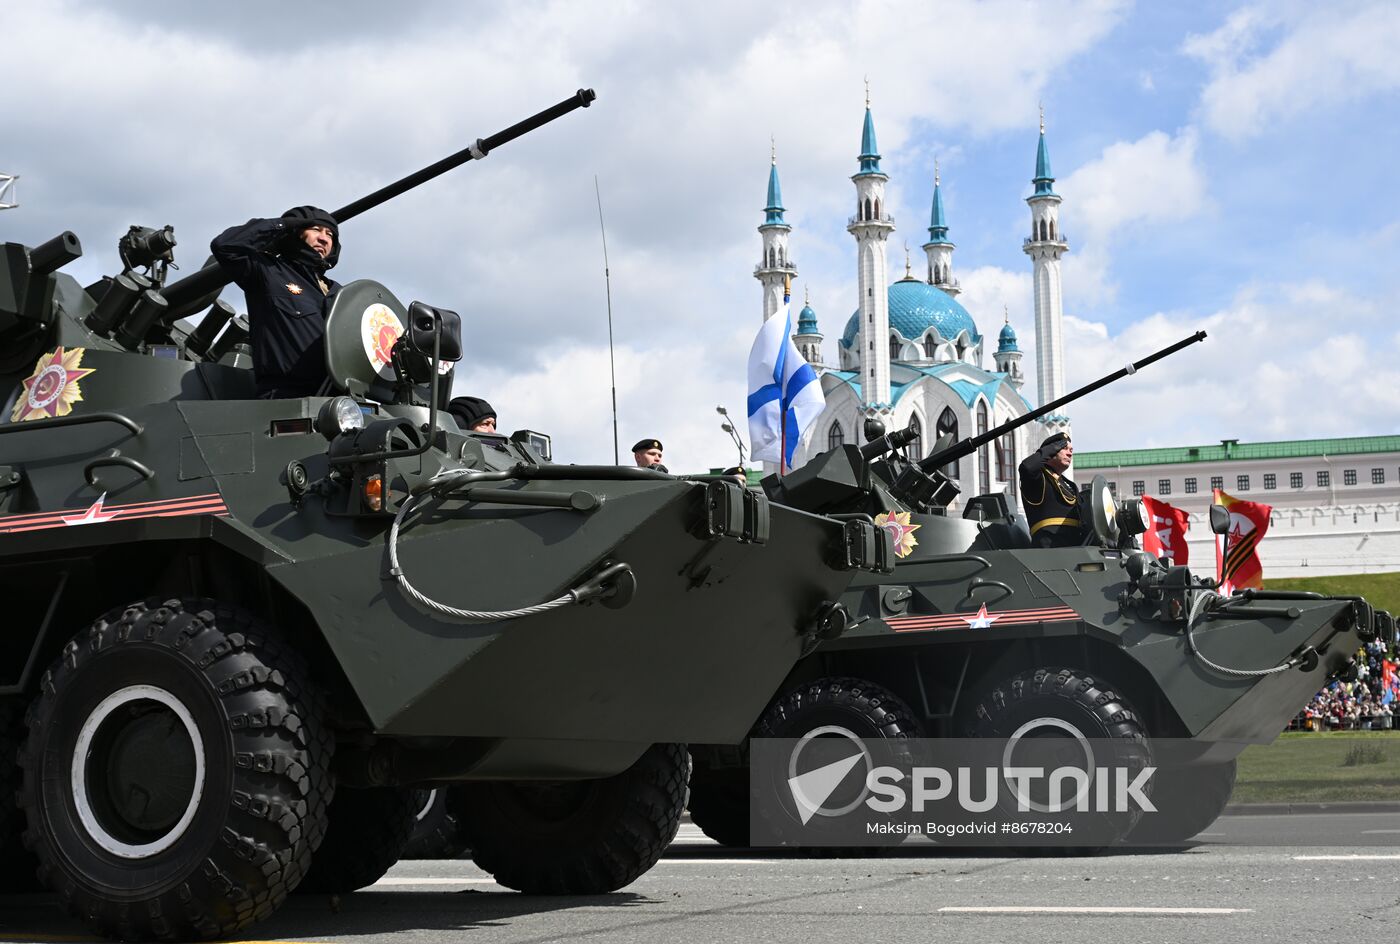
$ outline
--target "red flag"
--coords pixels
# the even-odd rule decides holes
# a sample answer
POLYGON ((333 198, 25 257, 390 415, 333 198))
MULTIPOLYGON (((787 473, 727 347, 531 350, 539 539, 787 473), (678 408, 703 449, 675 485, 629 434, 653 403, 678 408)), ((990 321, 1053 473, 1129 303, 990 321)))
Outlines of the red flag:
POLYGON ((1143 550, 1163 560, 1169 565, 1186 565, 1188 561, 1188 550, 1185 533, 1189 530, 1189 513, 1166 502, 1143 496, 1142 501, 1150 519, 1149 529, 1143 534, 1143 550))
POLYGON ((1269 527, 1272 507, 1266 504, 1239 500, 1218 489, 1213 489, 1214 503, 1225 506, 1230 513, 1230 529, 1224 537, 1225 548, 1222 555, 1221 541, 1218 536, 1216 542, 1218 578, 1221 592, 1227 594, 1241 588, 1262 588, 1262 568, 1257 553, 1257 546, 1269 527))

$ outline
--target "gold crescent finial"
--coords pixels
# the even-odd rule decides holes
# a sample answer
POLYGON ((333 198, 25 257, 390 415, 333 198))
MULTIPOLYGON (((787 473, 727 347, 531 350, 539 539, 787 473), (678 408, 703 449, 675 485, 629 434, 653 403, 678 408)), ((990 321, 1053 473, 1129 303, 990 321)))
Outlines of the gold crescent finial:
POLYGON ((940 184, 940 167, 938 158, 935 158, 935 187, 938 187, 940 184))
POLYGON ((770 159, 772 164, 776 165, 776 150, 775 135, 770 135, 770 159))
POLYGON ((1039 119, 1040 132, 1043 136, 1045 132, 1044 107, 1042 100, 1039 104, 1040 121, 1039 119))
POLYGON ((910 252, 908 243, 905 241, 904 246, 906 268, 905 277, 912 277, 912 272, 910 258, 910 252))
POLYGON ((865 89, 865 105, 868 110, 870 106, 870 85, 868 75, 866 75, 864 79, 865 89))

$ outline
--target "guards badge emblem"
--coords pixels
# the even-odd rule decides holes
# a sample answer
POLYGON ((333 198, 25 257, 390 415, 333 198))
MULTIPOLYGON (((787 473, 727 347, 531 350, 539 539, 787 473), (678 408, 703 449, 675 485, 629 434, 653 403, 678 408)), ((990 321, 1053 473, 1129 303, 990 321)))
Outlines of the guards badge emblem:
POLYGON ((889 533, 894 551, 898 558, 903 558, 909 555, 919 542, 912 533, 923 526, 911 523, 911 514, 907 512, 881 513, 874 520, 875 525, 889 533))
POLYGON ((288 282, 285 286, 291 295, 299 295, 303 293, 304 289, 299 285, 293 282, 288 282))
POLYGON ((79 381, 96 370, 80 367, 86 348, 78 347, 66 351, 60 346, 50 354, 40 358, 32 374, 22 382, 22 388, 11 415, 11 422, 17 422, 66 416, 72 411, 73 404, 83 399, 79 381))

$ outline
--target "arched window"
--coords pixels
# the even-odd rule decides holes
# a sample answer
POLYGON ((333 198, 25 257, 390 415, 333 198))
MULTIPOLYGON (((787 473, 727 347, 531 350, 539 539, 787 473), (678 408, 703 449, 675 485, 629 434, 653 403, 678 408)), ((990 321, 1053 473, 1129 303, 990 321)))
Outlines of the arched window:
POLYGON ((891 333, 889 341, 889 355, 891 360, 895 360, 899 359, 901 352, 901 344, 897 335, 891 333))
MULTIPOLYGON (((957 419, 951 408, 945 408, 939 416, 935 429, 936 440, 941 441, 945 435, 950 434, 955 443, 959 437, 957 419)), ((960 476, 960 461, 955 461, 943 467, 943 473, 956 481, 960 476)))
POLYGON ((831 426, 828 433, 828 449, 836 449, 840 447, 844 444, 844 434, 839 421, 834 421, 831 426))
POLYGON ((1049 229, 1050 237, 1052 240, 1056 238, 1056 232, 1055 223, 1052 219, 1049 224, 1049 229))
POLYGON ((868 197, 863 203, 862 214, 862 219, 868 220, 872 218, 871 202, 868 197))
POLYGON ((1016 461, 1014 435, 1010 433, 996 439, 997 479, 1007 484, 1007 489, 1010 494, 1015 494, 1016 476, 1016 461))
MULTIPOLYGON (((978 476, 979 488, 978 494, 987 494, 991 492, 990 471, 990 448, 985 444, 979 448, 978 476)), ((979 401, 976 412, 977 430, 979 436, 988 432, 988 413, 985 401, 979 401)))
POLYGON ((965 360, 965 355, 968 348, 966 337, 964 336, 959 338, 956 347, 958 361, 965 360))
POLYGON ((924 352, 927 358, 931 360, 935 358, 937 349, 937 342, 933 333, 925 334, 924 343, 924 352))
POLYGON ((908 426, 916 434, 906 447, 906 457, 916 461, 923 457, 922 442, 922 425, 917 414, 912 414, 908 426))
POLYGON ((880 216, 880 202, 877 197, 874 202, 874 218, 879 220, 880 216))

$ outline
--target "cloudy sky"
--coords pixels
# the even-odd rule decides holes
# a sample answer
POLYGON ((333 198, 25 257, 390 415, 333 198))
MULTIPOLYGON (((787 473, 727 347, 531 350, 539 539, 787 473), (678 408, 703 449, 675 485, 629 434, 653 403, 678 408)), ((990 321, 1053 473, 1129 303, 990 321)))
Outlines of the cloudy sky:
POLYGON ((831 361, 854 302, 853 189, 867 77, 894 217, 890 272, 902 275, 906 239, 919 266, 937 157, 965 305, 993 337, 1006 306, 1033 363, 1030 263, 1022 252, 1041 101, 1070 250, 1064 264, 1068 381, 1074 387, 1203 327, 1211 339, 1072 408, 1079 449, 1396 433, 1400 402, 1395 154, 1400 154, 1400 4, 1390 3, 866 2, 403 2, 193 4, 172 0, 128 4, 11 0, 6 4, 0 84, 6 91, 0 172, 18 174, 18 208, 0 214, 2 239, 32 244, 72 228, 88 254, 68 269, 84 283, 118 269, 114 243, 130 224, 175 225, 185 272, 203 262, 208 240, 225 226, 308 202, 334 208, 589 86, 599 101, 346 225, 338 279, 376 278, 405 300, 422 299, 463 313, 468 349, 456 390, 491 399, 505 427, 550 431, 561 461, 612 461, 608 325, 595 176, 608 229, 621 445, 659 435, 676 471, 732 463, 734 454, 714 406, 743 412, 746 352, 762 319, 756 265, 770 149, 775 139, 800 296, 809 291, 831 361))

